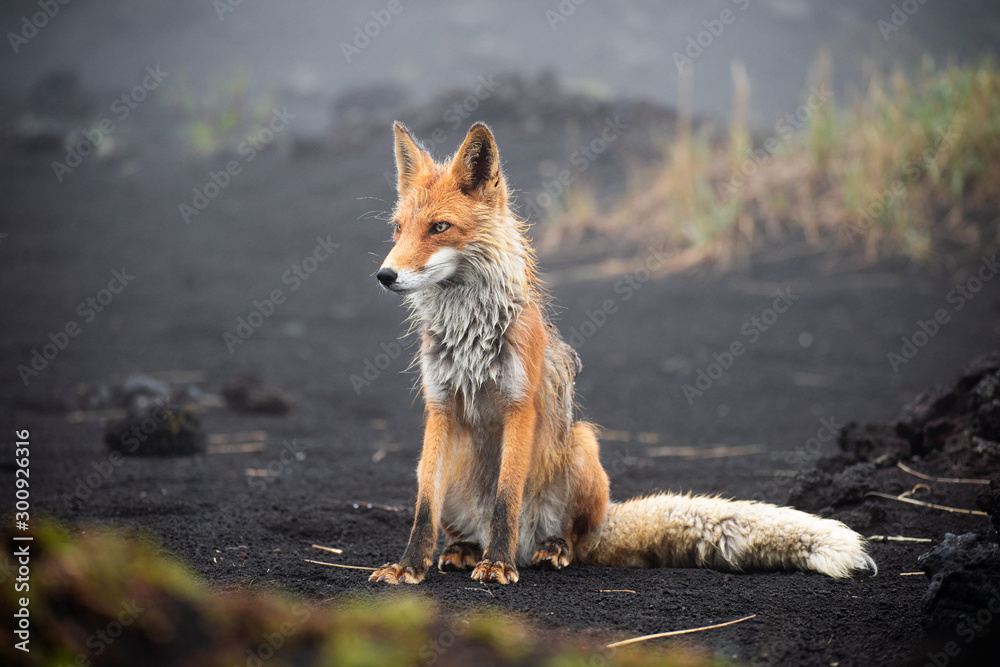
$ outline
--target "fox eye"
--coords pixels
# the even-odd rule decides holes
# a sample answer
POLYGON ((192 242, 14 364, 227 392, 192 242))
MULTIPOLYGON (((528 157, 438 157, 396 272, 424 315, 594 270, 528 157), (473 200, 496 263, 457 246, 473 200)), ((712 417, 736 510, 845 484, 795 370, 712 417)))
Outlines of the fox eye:
POLYGON ((401 233, 401 225, 397 222, 393 224, 393 235, 397 235, 401 233))
POLYGON ((440 221, 433 224, 430 231, 431 234, 438 234, 442 233, 451 227, 451 223, 440 221))

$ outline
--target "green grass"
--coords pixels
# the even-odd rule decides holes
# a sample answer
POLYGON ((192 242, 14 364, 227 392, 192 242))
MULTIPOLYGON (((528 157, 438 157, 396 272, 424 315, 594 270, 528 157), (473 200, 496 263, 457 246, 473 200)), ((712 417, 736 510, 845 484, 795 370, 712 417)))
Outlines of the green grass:
POLYGON ((242 69, 229 78, 216 80, 209 85, 207 93, 200 94, 195 92, 185 76, 180 76, 177 88, 180 92, 176 95, 174 103, 185 122, 187 141, 193 150, 202 156, 210 156, 226 150, 234 150, 242 140, 263 127, 274 103, 267 97, 252 98, 250 91, 251 74, 248 70, 242 69))

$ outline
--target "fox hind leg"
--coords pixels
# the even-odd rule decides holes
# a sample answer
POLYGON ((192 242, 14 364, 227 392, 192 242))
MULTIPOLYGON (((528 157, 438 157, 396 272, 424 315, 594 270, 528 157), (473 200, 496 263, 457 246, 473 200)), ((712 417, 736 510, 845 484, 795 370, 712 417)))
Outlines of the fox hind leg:
POLYGON ((560 569, 567 566, 572 562, 573 556, 572 548, 566 540, 561 537, 551 536, 542 541, 532 558, 532 564, 547 569, 560 569))
POLYGON ((456 541, 445 547, 438 560, 438 570, 443 571, 456 571, 471 570, 483 558, 483 550, 479 544, 466 541, 456 541))
POLYGON ((549 536, 541 541, 532 559, 532 564, 548 569, 561 569, 574 561, 574 545, 603 524, 609 501, 609 480, 600 462, 598 444, 593 425, 578 421, 571 430, 568 443, 570 465, 566 472, 567 476, 566 482, 572 491, 563 534, 559 536, 549 536))

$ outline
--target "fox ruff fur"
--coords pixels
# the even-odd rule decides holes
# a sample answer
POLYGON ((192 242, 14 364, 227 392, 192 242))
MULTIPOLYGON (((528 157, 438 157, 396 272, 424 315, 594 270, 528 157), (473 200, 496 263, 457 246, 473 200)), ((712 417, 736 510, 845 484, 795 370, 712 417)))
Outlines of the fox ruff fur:
POLYGON ((471 570, 473 580, 506 584, 518 581, 518 566, 533 565, 559 569, 574 561, 595 565, 633 567, 705 566, 722 570, 804 569, 839 578, 877 567, 865 551, 865 539, 842 523, 765 503, 666 493, 610 504, 608 477, 600 462, 595 427, 574 419, 574 380, 582 365, 551 323, 523 223, 509 209, 508 191, 493 134, 483 123, 473 125, 454 157, 441 165, 398 122, 395 126, 398 201, 392 216, 394 245, 376 276, 384 288, 405 296, 420 340, 418 362, 425 408, 425 431, 419 464, 416 510, 409 541, 400 560, 377 569, 370 580, 391 583, 420 583, 432 564, 440 525, 450 541, 438 559, 439 570, 471 570))

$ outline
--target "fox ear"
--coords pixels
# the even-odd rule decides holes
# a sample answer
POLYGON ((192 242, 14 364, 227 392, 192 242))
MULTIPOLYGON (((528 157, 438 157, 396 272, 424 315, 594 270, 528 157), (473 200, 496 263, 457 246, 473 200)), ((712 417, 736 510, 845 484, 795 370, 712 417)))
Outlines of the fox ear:
POLYGON ((483 199, 488 199, 505 190, 504 178, 501 171, 498 152, 493 134, 484 123, 476 123, 471 128, 453 160, 452 174, 464 193, 475 195, 483 199))
POLYGON ((409 190, 417 173, 433 165, 433 159, 421 145, 413 139, 406 127, 397 121, 394 125, 395 141, 395 151, 397 170, 397 192, 401 195, 409 190))

